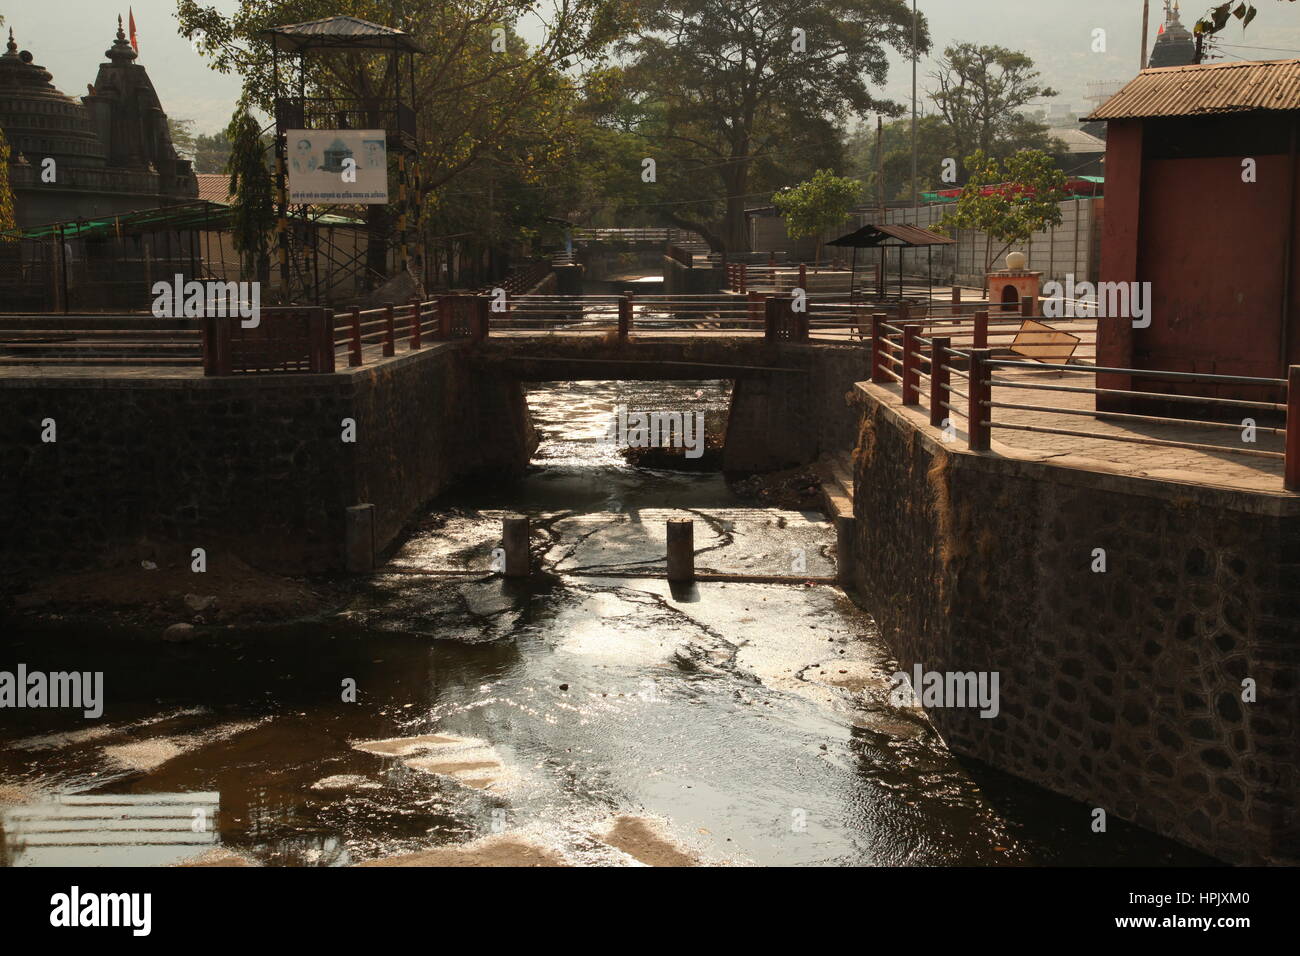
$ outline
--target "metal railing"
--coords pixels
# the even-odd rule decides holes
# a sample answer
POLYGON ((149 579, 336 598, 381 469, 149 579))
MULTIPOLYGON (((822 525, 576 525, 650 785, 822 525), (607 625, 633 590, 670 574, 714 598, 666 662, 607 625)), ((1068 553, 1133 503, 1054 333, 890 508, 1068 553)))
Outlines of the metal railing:
POLYGON ((979 452, 989 451, 993 429, 1170 448, 1283 462, 1283 489, 1300 493, 1300 366, 1289 366, 1287 379, 1145 369, 1132 369, 995 358, 986 341, 970 348, 956 348, 951 336, 926 335, 923 323, 892 324, 879 312, 872 317, 872 383, 899 384, 903 406, 929 405, 930 425, 953 435, 958 416, 965 421, 968 449, 979 452), (1282 426, 1197 418, 995 399, 994 388, 1088 395, 1139 402, 1155 402, 1239 411, 1284 419, 1282 426), (1282 438, 1284 451, 1246 447, 1247 443, 1225 444, 1158 437, 1148 434, 1108 432, 1023 421, 998 420, 994 409, 1139 426, 1203 430, 1213 435, 1231 431, 1282 438), (1097 387, 1098 374, 1204 385, 1246 387, 1285 394, 1285 401, 1276 401, 1097 387), (1092 385, 997 377, 998 370, 1094 377, 1092 385))

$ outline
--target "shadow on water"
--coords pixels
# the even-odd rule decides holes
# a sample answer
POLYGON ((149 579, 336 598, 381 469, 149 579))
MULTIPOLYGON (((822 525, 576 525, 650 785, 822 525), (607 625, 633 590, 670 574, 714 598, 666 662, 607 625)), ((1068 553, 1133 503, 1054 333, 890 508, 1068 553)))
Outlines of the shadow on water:
POLYGON ((822 516, 748 506, 716 474, 636 470, 598 441, 615 404, 663 408, 726 405, 726 384, 556 383, 532 388, 529 401, 544 438, 528 476, 512 488, 467 488, 439 503, 340 616, 313 623, 202 635, 191 644, 162 644, 155 635, 74 627, 7 634, 1 668, 21 660, 32 670, 104 671, 106 698, 102 720, 54 710, 11 710, 0 733, 0 821, 6 865, 171 863, 217 846, 263 864, 338 865, 508 833, 582 863, 629 862, 603 841, 614 816, 653 817, 682 848, 705 859, 795 865, 1197 864, 1204 857, 1113 819, 1106 834, 1091 833, 1089 809, 950 754, 923 714, 889 703, 890 658, 869 617, 827 585, 708 583, 670 587, 662 577, 666 518, 695 515, 700 567, 734 573, 789 574, 792 553, 810 577, 833 574, 833 531, 822 516), (525 583, 484 575, 438 576, 424 570, 487 569, 506 511, 532 515, 540 574, 525 583))

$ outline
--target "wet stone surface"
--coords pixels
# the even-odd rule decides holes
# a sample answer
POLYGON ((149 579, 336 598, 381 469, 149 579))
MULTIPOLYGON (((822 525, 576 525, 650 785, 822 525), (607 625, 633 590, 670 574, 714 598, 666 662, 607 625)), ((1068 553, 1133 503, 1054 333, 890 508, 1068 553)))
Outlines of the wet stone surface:
POLYGON ((1135 828, 1113 822, 1107 835, 1091 833, 1088 808, 954 758, 920 710, 890 703, 891 660, 869 617, 833 587, 796 580, 834 574, 833 530, 819 514, 744 507, 717 474, 638 471, 598 442, 615 404, 683 411, 727 401, 721 383, 555 383, 531 389, 530 402, 543 438, 531 475, 511 487, 469 489, 440 503, 346 611, 325 621, 259 630, 207 632, 182 645, 124 632, 89 633, 85 628, 6 634, 2 665, 105 671, 105 712, 98 722, 55 711, 11 711, 0 731, 0 852, 8 865, 221 863, 340 865, 379 860, 391 865, 557 864, 666 865, 691 861, 794 865, 861 864, 1196 863, 1200 857, 1135 828), (663 580, 664 520, 694 515, 699 568, 746 574, 790 574, 789 584, 706 582, 675 590, 663 580), (486 571, 507 512, 531 515, 538 576, 520 584, 482 573, 451 576, 430 571, 486 571), (346 682, 356 682, 355 702, 344 701, 346 682))

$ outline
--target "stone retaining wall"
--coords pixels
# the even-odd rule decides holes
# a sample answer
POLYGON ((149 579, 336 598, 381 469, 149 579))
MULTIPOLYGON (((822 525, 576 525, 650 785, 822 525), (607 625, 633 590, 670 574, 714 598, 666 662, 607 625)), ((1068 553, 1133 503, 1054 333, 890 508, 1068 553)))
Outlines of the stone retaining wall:
POLYGON ((471 371, 462 346, 437 346, 381 365, 312 376, 282 375, 199 379, 191 375, 91 378, 78 374, 32 378, 0 378, 0 511, 5 521, 0 574, 17 575, 79 568, 142 539, 218 552, 226 549, 253 566, 295 573, 338 570, 343 564, 345 508, 358 503, 375 504, 377 547, 390 543, 418 508, 459 478, 476 473, 505 478, 523 468, 536 443, 517 382, 471 371), (41 442, 41 421, 55 419, 57 442, 41 442), (343 442, 343 420, 356 421, 356 442, 343 442))
POLYGON ((1300 862, 1300 825, 1295 804, 1300 777, 1300 519, 1295 499, 1133 478, 1086 469, 979 454, 946 444, 883 391, 860 384, 861 421, 855 460, 856 565, 851 580, 857 597, 875 616, 903 671, 998 671, 1001 713, 987 720, 974 709, 927 708, 951 748, 1082 802, 1078 826, 1089 826, 1096 807, 1234 863, 1300 862), (1257 702, 1243 703, 1243 679, 1256 682, 1257 702), (1105 549, 1106 572, 1094 573, 1095 549, 1105 549))

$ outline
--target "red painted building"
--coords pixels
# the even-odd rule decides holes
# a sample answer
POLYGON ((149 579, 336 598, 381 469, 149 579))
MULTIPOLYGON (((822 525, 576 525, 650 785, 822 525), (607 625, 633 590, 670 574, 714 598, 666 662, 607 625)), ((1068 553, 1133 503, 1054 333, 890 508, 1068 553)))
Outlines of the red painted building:
MULTIPOLYGON (((1106 173, 1107 210, 1102 234, 1101 282, 1150 282, 1150 327, 1140 328, 1120 317, 1098 319, 1098 365, 1283 378, 1288 364, 1300 364, 1300 253, 1295 244, 1297 212, 1297 124, 1300 120, 1300 59, 1167 67, 1144 70, 1091 117, 1108 122, 1106 173)), ((1205 394, 1209 385, 1174 386, 1133 376, 1098 376, 1102 387, 1205 394)), ((1216 385, 1215 395, 1262 398, 1259 389, 1216 385)))

